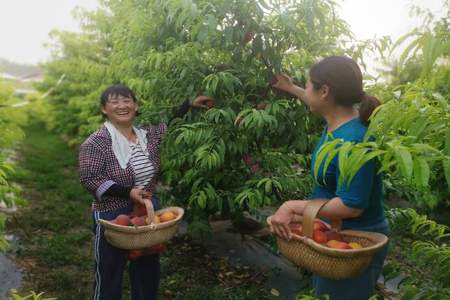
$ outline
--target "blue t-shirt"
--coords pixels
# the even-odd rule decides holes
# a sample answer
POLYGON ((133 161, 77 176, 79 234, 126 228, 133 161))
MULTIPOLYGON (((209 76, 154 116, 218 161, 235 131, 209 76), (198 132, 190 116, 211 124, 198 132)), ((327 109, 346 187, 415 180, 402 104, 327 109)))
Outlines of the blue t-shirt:
MULTIPOLYGON (((374 159, 363 165, 353 178, 349 185, 345 184, 338 186, 339 173, 338 162, 338 154, 332 160, 326 171, 325 178, 323 178, 323 164, 320 166, 318 176, 318 183, 315 184, 311 199, 324 198, 331 199, 335 197, 341 198, 344 204, 349 207, 353 208, 364 209, 363 213, 358 218, 345 219, 343 223, 343 228, 348 229, 356 229, 368 227, 381 223, 385 220, 384 212, 382 203, 383 199, 383 187, 381 175, 377 173, 376 161, 374 159)), ((322 144, 333 139, 340 139, 357 143, 362 142, 367 131, 367 128, 360 121, 358 117, 345 123, 329 134, 325 128, 318 144, 313 153, 311 161, 311 172, 313 172, 317 153, 322 144)))

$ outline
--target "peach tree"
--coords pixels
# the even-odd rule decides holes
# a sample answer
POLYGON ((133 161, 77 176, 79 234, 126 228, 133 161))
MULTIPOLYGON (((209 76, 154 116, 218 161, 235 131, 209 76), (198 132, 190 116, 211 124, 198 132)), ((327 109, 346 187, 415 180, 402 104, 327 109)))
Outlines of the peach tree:
POLYGON ((140 123, 156 123, 169 120, 174 106, 199 94, 209 95, 218 100, 210 110, 192 110, 182 119, 172 121, 162 147, 163 175, 164 188, 162 193, 178 205, 187 206, 199 215, 206 215, 216 212, 232 213, 276 203, 282 199, 306 196, 310 189, 308 157, 321 126, 320 121, 309 113, 305 106, 285 95, 275 93, 269 86, 275 72, 285 71, 292 75, 300 85, 305 83, 309 66, 318 58, 334 54, 346 54, 361 57, 361 48, 354 46, 351 34, 345 22, 337 16, 334 1, 267 1, 263 0, 231 1, 220 0, 210 1, 192 0, 180 1, 136 0, 118 1, 102 1, 102 7, 94 12, 78 11, 83 27, 82 33, 54 32, 55 58, 45 66, 47 76, 41 90, 52 90, 48 97, 53 127, 71 136, 76 144, 99 125, 98 96, 104 87, 115 82, 122 82, 129 85, 141 100, 140 123))

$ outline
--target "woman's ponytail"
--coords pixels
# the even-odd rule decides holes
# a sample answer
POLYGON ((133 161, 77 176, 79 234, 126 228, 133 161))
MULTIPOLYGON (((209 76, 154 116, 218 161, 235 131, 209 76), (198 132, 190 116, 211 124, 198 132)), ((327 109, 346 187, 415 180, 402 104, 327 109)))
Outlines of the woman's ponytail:
POLYGON ((381 103, 376 97, 368 95, 364 93, 361 101, 359 105, 359 115, 360 121, 366 126, 370 125, 369 124, 369 119, 373 112, 381 103))

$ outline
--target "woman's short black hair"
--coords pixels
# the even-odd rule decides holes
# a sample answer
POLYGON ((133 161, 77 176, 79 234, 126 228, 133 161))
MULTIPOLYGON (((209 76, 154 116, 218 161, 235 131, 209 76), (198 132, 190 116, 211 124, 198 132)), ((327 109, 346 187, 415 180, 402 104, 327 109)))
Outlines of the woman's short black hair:
MULTIPOLYGON (((106 103, 110 98, 114 98, 119 96, 126 97, 130 97, 136 104, 137 100, 137 99, 134 93, 128 86, 121 84, 117 84, 109 86, 101 95, 100 100, 101 107, 105 107, 106 103)), ((108 118, 107 117, 103 112, 101 113, 104 118, 108 118)), ((136 116, 138 116, 140 112, 136 112, 136 116)))
POLYGON ((137 102, 135 95, 132 90, 128 87, 124 85, 120 84, 110 86, 102 93, 101 98, 101 106, 105 106, 107 101, 112 97, 113 98, 120 96, 124 97, 128 97, 132 98, 134 102, 137 102))

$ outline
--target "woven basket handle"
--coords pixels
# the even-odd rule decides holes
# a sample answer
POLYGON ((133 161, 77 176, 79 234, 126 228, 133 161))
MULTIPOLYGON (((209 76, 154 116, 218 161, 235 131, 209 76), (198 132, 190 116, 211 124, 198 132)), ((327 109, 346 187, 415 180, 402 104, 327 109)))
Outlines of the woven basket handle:
MULTIPOLYGON (((313 234, 314 221, 318 213, 322 208, 329 200, 310 200, 306 205, 303 214, 303 231, 305 236, 312 238, 313 234)), ((341 230, 342 224, 342 219, 331 219, 331 225, 332 229, 338 232, 341 230)))
POLYGON ((144 199, 144 203, 146 207, 147 212, 147 216, 146 220, 145 220, 148 225, 151 224, 154 219, 155 216, 154 209, 151 199, 151 198, 149 199, 144 199))

